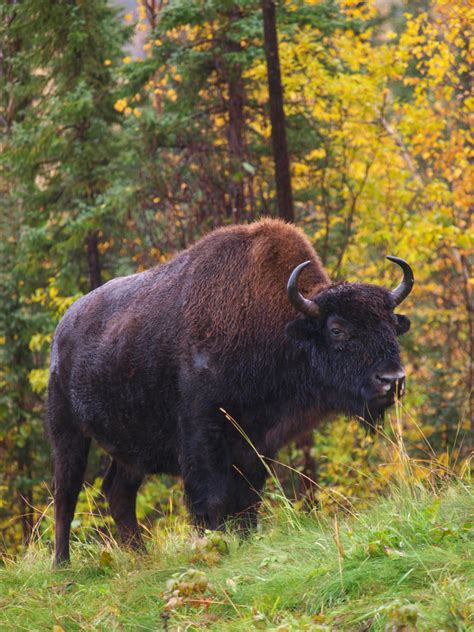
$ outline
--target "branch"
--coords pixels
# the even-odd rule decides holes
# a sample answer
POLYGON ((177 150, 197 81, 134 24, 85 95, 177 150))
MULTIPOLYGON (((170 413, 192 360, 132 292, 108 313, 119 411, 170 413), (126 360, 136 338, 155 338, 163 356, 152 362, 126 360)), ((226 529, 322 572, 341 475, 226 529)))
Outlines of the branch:
POLYGON ((382 115, 379 120, 387 133, 392 137, 396 144, 401 150, 401 154, 409 170, 421 186, 425 184, 424 180, 422 176, 417 169, 403 140, 401 136, 389 123, 386 118, 382 115))

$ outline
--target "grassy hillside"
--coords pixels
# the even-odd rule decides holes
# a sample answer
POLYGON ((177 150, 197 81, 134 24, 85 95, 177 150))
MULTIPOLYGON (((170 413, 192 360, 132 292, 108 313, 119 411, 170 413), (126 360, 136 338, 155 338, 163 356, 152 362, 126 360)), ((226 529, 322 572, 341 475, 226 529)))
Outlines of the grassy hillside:
POLYGON ((0 572, 0 630, 158 630, 210 629, 215 630, 473 630, 474 560, 473 532, 474 506, 472 487, 457 482, 437 493, 405 488, 360 514, 336 517, 299 515, 288 506, 265 511, 260 531, 244 543, 229 535, 210 534, 199 539, 184 525, 155 533, 149 544, 150 554, 142 557, 120 551, 112 542, 105 546, 75 543, 71 568, 51 570, 51 555, 46 545, 37 542, 20 561, 6 561, 0 572))

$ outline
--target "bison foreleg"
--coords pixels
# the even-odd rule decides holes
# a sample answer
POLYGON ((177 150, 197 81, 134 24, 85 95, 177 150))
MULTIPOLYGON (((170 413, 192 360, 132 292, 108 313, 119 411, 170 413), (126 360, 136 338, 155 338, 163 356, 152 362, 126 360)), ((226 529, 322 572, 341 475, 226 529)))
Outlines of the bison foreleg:
POLYGON ((226 444, 223 427, 223 415, 217 410, 206 414, 198 414, 191 418, 187 416, 180 419, 180 464, 188 506, 195 522, 198 527, 215 530, 223 527, 228 502, 230 473, 230 464, 228 447, 226 444))
POLYGON ((103 482, 102 489, 107 498, 109 505, 111 514, 117 526, 121 542, 127 546, 136 549, 145 549, 137 520, 136 515, 136 499, 138 490, 143 480, 143 476, 139 473, 128 468, 112 460, 103 482))

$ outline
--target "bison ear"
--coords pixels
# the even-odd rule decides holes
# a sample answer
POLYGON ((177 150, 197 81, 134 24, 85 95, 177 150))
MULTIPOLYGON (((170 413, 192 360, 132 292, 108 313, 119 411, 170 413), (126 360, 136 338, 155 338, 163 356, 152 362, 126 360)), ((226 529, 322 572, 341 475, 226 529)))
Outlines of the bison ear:
POLYGON ((317 328, 315 323, 305 317, 299 318, 288 323, 285 328, 287 336, 300 341, 307 341, 313 339, 316 333, 317 328))
POLYGON ((411 324, 409 319, 405 316, 397 314, 395 314, 396 322, 396 329, 397 335, 402 335, 408 332, 410 328, 411 324))

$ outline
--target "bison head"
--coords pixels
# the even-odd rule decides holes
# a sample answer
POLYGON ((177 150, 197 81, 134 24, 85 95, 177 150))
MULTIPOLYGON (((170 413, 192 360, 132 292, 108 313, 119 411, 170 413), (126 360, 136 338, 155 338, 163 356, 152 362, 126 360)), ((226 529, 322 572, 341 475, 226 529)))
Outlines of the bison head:
POLYGON ((399 286, 391 291, 381 287, 360 283, 342 283, 326 287, 310 299, 303 297, 297 288, 298 275, 310 262, 302 263, 293 270, 288 282, 288 297, 291 303, 303 316, 287 325, 287 334, 309 345, 312 370, 322 402, 331 409, 357 416, 373 430, 383 419, 385 410, 404 394, 405 374, 400 359, 400 350, 397 337, 409 331, 410 322, 407 317, 394 313, 394 309, 409 295, 414 283, 413 273, 407 261, 394 257, 386 257, 403 268, 404 276, 399 286))

